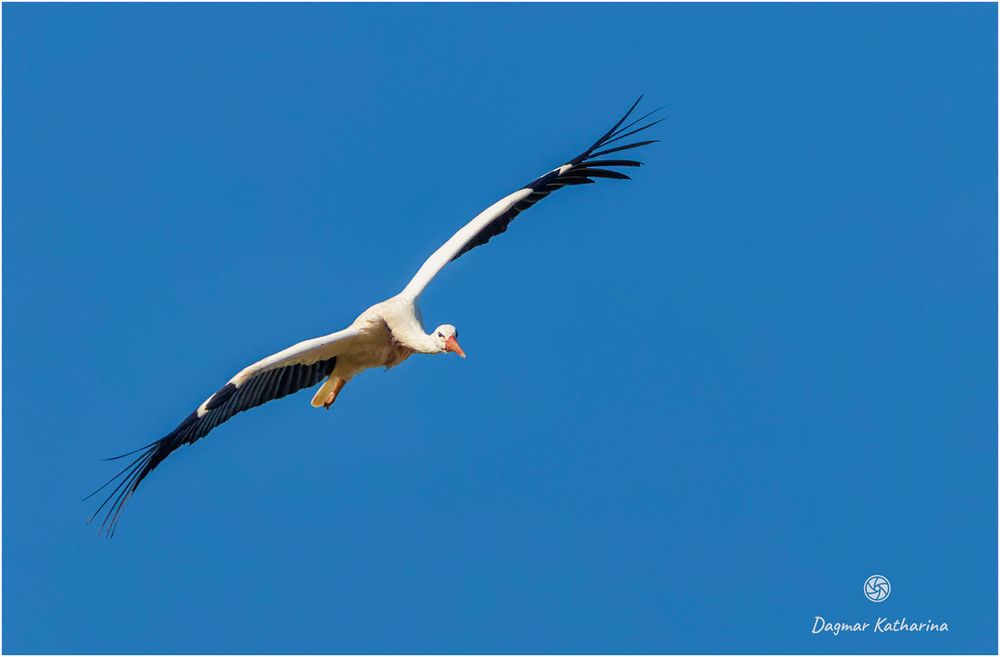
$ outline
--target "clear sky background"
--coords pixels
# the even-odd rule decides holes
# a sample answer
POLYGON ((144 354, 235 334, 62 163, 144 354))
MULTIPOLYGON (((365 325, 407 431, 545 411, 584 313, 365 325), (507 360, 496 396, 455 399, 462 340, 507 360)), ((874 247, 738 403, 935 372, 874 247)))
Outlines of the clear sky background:
POLYGON ((6 5, 3 14, 3 643, 4 652, 996 652, 997 646, 997 292, 996 11, 995 5, 705 6, 6 5), (455 323, 469 357, 415 357, 390 373, 370 372, 351 383, 329 413, 310 408, 310 390, 239 416, 197 444, 174 453, 141 487, 111 542, 83 523, 94 506, 79 499, 116 471, 101 460, 163 435, 244 365, 293 343, 344 327, 364 308, 397 292, 429 253, 479 210, 583 149, 640 94, 669 109, 634 181, 561 191, 518 218, 505 235, 448 267, 422 299, 427 324, 455 323), (946 635, 812 636, 815 615, 842 621, 903 617, 949 623, 946 635), (861 595, 864 579, 876 572, 891 579, 892 597, 876 606, 861 595))

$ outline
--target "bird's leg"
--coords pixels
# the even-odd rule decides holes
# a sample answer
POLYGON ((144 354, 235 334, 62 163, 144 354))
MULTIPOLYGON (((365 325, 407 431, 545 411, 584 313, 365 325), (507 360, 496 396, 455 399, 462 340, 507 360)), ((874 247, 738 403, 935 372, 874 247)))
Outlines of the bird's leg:
POLYGON ((342 379, 337 379, 335 386, 330 394, 324 402, 324 408, 328 410, 330 406, 334 403, 339 393, 345 385, 346 381, 342 379))
POLYGON ((312 406, 317 407, 322 406, 327 409, 333 404, 341 390, 346 385, 346 380, 331 375, 323 385, 317 392, 311 402, 312 406))

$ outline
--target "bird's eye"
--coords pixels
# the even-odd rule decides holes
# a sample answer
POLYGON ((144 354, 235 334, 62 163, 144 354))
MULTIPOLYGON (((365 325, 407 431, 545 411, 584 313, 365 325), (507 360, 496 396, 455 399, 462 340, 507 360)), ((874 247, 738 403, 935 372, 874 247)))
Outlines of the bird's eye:
POLYGON ((444 338, 443 334, 439 332, 437 335, 439 336, 437 337, 444 338))

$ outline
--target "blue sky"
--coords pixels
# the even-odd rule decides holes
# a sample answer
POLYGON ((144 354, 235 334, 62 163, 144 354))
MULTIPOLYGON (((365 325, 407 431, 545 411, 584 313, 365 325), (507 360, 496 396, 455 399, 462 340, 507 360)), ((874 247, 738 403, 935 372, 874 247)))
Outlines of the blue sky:
POLYGON ((391 5, 3 5, 3 648, 4 652, 996 652, 997 646, 997 293, 996 6, 992 5, 391 5), (171 457, 139 488, 113 541, 99 539, 80 498, 115 471, 100 459, 159 438, 244 365, 295 342, 341 328, 365 307, 397 292, 429 253, 478 210, 584 148, 640 94, 671 107, 634 181, 561 191, 518 218, 506 235, 450 265, 423 297, 426 322, 457 324, 469 359, 416 357, 387 374, 372 372, 351 382, 331 412, 313 410, 306 391, 243 415, 171 457), (814 616, 846 621, 889 616, 949 623, 948 634, 814 636, 814 616), (892 581, 891 599, 876 605, 862 597, 863 581, 876 572, 892 581))

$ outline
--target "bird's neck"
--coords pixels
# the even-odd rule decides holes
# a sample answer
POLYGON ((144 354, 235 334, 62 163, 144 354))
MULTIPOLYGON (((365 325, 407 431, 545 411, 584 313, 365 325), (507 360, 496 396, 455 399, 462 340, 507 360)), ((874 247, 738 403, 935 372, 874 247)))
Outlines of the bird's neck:
POLYGON ((424 331, 419 310, 414 300, 397 296, 386 302, 381 314, 392 332, 393 339, 415 352, 429 354, 441 353, 443 349, 439 348, 433 335, 429 335, 424 331))
POLYGON ((405 341, 400 340, 404 345, 416 352, 427 354, 435 354, 443 352, 438 346, 434 336, 426 334, 421 331, 413 339, 405 341))
POLYGON ((432 354, 436 354, 442 351, 439 347, 433 335, 427 335, 418 324, 408 322, 404 322, 390 327, 392 332, 393 339, 407 348, 417 353, 432 354))

